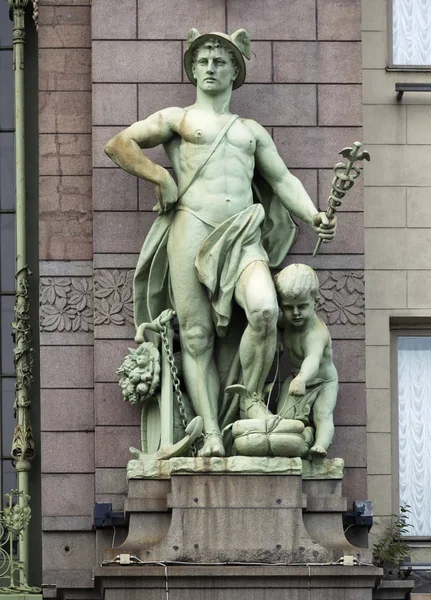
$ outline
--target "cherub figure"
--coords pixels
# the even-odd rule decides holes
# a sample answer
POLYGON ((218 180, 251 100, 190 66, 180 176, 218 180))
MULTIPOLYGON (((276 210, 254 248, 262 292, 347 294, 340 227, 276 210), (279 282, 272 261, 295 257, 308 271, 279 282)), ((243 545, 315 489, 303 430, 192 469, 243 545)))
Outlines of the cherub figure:
POLYGON ((292 376, 287 379, 283 385, 277 405, 277 413, 284 418, 301 420, 306 426, 306 430, 310 431, 309 426, 315 426, 315 440, 310 450, 311 455, 324 457, 333 439, 334 432, 333 413, 336 404, 338 389, 338 374, 333 362, 331 338, 327 327, 314 311, 318 300, 319 282, 315 271, 309 266, 302 264, 292 264, 281 271, 275 278, 275 285, 278 296, 281 313, 279 320, 279 327, 282 331, 283 344, 288 353, 292 369, 292 376))

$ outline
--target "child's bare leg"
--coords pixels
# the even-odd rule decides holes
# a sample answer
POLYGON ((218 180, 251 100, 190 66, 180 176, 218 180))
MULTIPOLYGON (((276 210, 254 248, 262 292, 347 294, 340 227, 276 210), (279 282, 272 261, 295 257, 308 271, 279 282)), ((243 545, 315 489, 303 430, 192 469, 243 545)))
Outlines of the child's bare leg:
POLYGON ((313 446, 310 450, 310 453, 320 456, 326 456, 329 447, 333 440, 334 434, 333 412, 335 408, 338 390, 338 381, 327 382, 324 387, 320 392, 313 405, 313 420, 316 428, 315 435, 315 442, 313 446))
POLYGON ((319 456, 326 456, 328 448, 332 442, 334 435, 333 413, 336 404, 338 389, 338 381, 333 381, 325 384, 318 396, 313 405, 313 420, 316 428, 315 435, 315 442, 313 446, 310 450, 310 453, 319 456))

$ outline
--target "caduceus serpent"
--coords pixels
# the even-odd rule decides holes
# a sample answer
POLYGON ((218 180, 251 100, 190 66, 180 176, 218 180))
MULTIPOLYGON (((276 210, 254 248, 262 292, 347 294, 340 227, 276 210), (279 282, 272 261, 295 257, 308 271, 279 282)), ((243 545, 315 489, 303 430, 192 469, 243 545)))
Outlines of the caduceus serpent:
MULTIPOLYGON (((353 186, 355 181, 360 176, 361 170, 353 164, 358 161, 366 160, 370 161, 370 155, 368 151, 364 150, 360 151, 363 145, 359 142, 355 142, 352 147, 344 148, 340 153, 343 157, 349 159, 347 165, 341 162, 336 164, 333 170, 335 175, 331 182, 332 190, 328 202, 328 207, 326 215, 330 220, 342 203, 341 200, 345 195, 353 186)), ((319 238, 317 242, 313 253, 313 257, 317 256, 323 238, 319 238)))

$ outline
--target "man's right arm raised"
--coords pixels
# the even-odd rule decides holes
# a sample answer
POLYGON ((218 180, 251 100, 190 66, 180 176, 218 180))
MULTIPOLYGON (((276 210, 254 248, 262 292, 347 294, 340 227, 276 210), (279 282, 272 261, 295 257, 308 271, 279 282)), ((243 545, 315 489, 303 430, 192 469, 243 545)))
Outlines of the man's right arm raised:
POLYGON ((168 142, 176 134, 175 125, 182 119, 184 109, 174 107, 161 110, 144 120, 135 123, 111 139, 105 146, 105 152, 119 167, 136 176, 155 184, 157 197, 159 202, 155 209, 164 212, 170 209, 177 200, 178 192, 176 183, 167 170, 152 161, 140 149, 154 147, 168 142))

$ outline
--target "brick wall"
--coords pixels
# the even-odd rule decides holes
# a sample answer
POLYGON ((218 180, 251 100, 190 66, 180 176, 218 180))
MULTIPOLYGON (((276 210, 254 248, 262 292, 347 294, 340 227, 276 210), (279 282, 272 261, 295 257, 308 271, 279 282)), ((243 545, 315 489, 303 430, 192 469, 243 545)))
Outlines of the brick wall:
MULTIPOLYGON (((89 525, 93 500, 113 502, 114 508, 122 508, 126 486, 124 467, 130 456, 128 447, 139 445, 139 408, 123 404, 115 373, 133 338, 130 291, 131 277, 143 240, 155 217, 150 208, 155 204, 152 186, 120 171, 103 153, 104 143, 131 123, 167 106, 193 103, 194 87, 188 82, 181 66, 187 30, 196 26, 201 32, 246 29, 251 33, 253 54, 245 86, 233 93, 232 112, 260 121, 269 131, 288 167, 299 176, 316 204, 325 209, 337 152, 362 137, 361 56, 361 9, 359 0, 271 0, 261 3, 238 0, 122 0, 93 0, 91 9, 92 37, 91 42, 92 84, 90 93, 89 42, 90 7, 72 3, 53 6, 41 1, 41 220, 42 326, 43 483, 45 536, 45 578, 55 576, 60 586, 89 586, 91 561, 84 566, 80 548, 91 555, 95 545, 89 525), (59 505, 49 500, 57 485, 66 491, 59 505), (94 325, 88 315, 94 286, 94 325), (93 237, 86 232, 93 215, 93 237), (92 205, 89 195, 92 181, 92 205)), ((324 289, 323 316, 330 324, 341 387, 336 416, 337 431, 331 455, 344 457, 347 465, 344 489, 350 500, 366 496, 365 399, 365 368, 363 302, 363 257, 362 184, 358 182, 342 207, 338 237, 331 246, 323 246, 317 259, 311 259, 316 234, 303 229, 287 261, 306 262, 317 269, 324 289)), ((168 167, 162 148, 148 151, 150 157, 168 167)))

